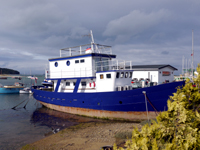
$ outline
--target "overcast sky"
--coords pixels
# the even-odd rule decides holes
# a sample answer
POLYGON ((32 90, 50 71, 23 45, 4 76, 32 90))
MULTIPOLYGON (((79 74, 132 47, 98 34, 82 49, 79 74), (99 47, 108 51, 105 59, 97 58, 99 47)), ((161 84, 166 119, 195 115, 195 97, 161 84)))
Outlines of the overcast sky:
POLYGON ((113 47, 113 54, 117 54, 117 59, 123 60, 132 61, 134 65, 159 64, 169 64, 175 67, 179 70, 175 74, 181 73, 183 55, 185 58, 185 62, 191 62, 192 38, 192 30, 194 30, 194 66, 196 67, 199 62, 200 54, 200 0, 5 0, 0 0, 0 68, 8 68, 18 70, 22 74, 27 74, 31 72, 33 74, 43 74, 45 68, 48 63, 48 58, 59 57, 59 49, 67 47, 90 43, 90 39, 86 37, 82 37, 82 35, 88 34, 91 29, 93 31, 95 43, 109 45, 113 47))

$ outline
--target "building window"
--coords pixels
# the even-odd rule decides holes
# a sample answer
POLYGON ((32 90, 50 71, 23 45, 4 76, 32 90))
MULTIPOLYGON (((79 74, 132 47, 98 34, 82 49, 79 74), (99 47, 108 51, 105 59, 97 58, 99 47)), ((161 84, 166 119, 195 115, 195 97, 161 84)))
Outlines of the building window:
POLYGON ((132 72, 129 73, 129 78, 132 78, 132 72))
POLYGON ((83 86, 86 86, 86 82, 84 81, 85 82, 81 82, 82 87, 83 86))
POLYGON ((79 63, 79 60, 75 60, 75 64, 79 63))
POLYGON ((81 58, 80 63, 84 63, 85 61, 86 60, 82 59, 81 58))
POLYGON ((111 78, 111 74, 106 74, 106 78, 111 78))
POLYGON ((100 79, 103 79, 104 78, 103 74, 100 74, 100 79))
POLYGON ((121 72, 121 73, 120 77, 123 78, 124 76, 124 72, 121 72))
POLYGON ((119 78, 119 74, 121 73, 117 72, 116 77, 117 78, 119 78))
POLYGON ((56 68, 58 66, 58 62, 55 62, 54 66, 55 65, 56 68))
POLYGON ((70 65, 70 61, 68 60, 66 63, 67 67, 68 66, 70 65))
POLYGON ((128 72, 125 73, 125 78, 129 77, 128 76, 128 72))
POLYGON ((70 86, 70 82, 66 82, 66 86, 70 86))

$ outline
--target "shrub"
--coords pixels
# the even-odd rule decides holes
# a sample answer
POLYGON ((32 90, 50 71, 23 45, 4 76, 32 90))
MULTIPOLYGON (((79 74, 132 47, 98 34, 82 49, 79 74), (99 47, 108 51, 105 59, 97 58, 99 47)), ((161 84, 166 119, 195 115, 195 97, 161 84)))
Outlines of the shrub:
MULTIPOLYGON (((132 133, 132 138, 127 141, 125 145, 127 150, 159 150, 163 149, 168 150, 175 149, 179 150, 186 149, 188 150, 193 149, 200 149, 200 113, 199 115, 200 107, 200 65, 198 65, 197 70, 198 74, 196 78, 194 78, 193 82, 187 80, 185 86, 176 90, 178 91, 171 96, 167 102, 168 110, 161 113, 157 116, 156 121, 152 121, 151 125, 147 124, 143 126, 140 132, 135 127, 132 133)), ((124 148, 118 148, 114 144, 114 150, 121 150, 124 148)))

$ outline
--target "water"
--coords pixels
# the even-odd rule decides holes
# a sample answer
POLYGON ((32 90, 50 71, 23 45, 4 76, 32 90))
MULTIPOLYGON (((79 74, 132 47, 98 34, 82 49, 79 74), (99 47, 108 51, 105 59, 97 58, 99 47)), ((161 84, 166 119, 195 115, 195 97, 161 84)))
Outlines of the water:
MULTIPOLYGON (((98 121, 100 120, 85 117, 81 117, 76 115, 69 114, 56 111, 43 107, 33 98, 31 94, 0 94, 0 150, 19 149, 23 146, 27 144, 32 143, 47 136, 51 135, 55 131, 61 130, 70 126, 78 124, 84 122, 98 121), (15 107, 15 109, 11 108, 15 107)), ((22 80, 18 80, 17 82, 22 82, 28 86, 29 86, 35 82, 23 76, 22 80)), ((6 80, 0 80, 0 83, 4 85, 12 85, 16 80, 11 78, 6 80)), ((37 83, 40 84, 43 80, 45 76, 40 76, 37 83)))

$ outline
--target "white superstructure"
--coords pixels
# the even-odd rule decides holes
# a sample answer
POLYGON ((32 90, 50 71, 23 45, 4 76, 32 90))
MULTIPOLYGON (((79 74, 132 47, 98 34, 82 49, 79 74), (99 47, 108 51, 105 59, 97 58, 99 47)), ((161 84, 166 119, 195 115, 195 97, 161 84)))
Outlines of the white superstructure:
POLYGON ((73 92, 75 89, 78 92, 102 92, 107 91, 126 90, 130 90, 131 88, 132 70, 126 68, 131 68, 131 62, 113 60, 117 56, 112 54, 111 46, 102 45, 94 43, 93 37, 92 35, 92 40, 91 44, 82 45, 73 47, 65 48, 60 50, 60 58, 55 58, 49 59, 49 68, 46 72, 46 78, 54 82, 54 89, 58 90, 58 92, 73 92), (57 82, 60 82, 60 86, 57 88, 57 82), (76 82, 81 82, 77 86, 79 87, 76 87, 76 82), (56 79, 61 79, 60 81, 56 79))

